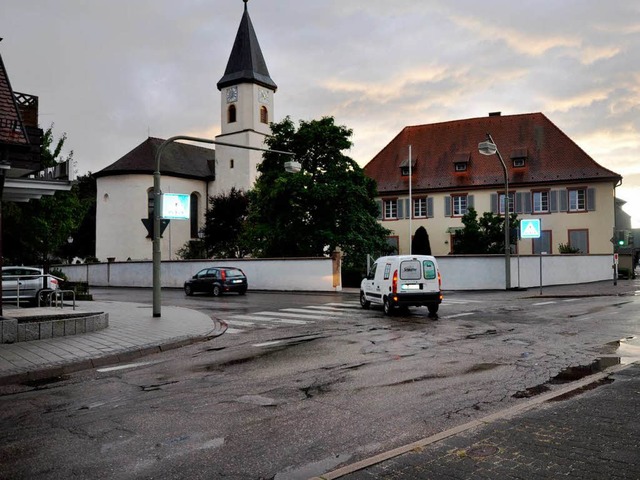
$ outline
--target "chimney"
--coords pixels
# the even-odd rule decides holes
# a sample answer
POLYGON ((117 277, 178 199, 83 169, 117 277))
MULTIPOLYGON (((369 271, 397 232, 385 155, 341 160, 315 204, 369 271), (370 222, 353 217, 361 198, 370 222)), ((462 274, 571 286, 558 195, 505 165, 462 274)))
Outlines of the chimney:
POLYGON ((489 112, 489 117, 501 116, 501 112, 499 111, 495 112, 489 112))

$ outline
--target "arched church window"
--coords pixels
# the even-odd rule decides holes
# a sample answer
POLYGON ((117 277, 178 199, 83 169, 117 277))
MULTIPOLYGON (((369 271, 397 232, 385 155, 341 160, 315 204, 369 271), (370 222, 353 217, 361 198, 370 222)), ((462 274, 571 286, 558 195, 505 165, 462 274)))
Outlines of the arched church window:
POLYGON ((230 105, 228 108, 228 123, 232 123, 236 122, 236 106, 234 105, 230 105))
POLYGON ((263 123, 267 124, 268 122, 268 110, 266 106, 261 106, 260 109, 260 119, 261 123, 263 123))
POLYGON ((190 195, 190 234, 191 238, 198 238, 199 229, 198 212, 199 195, 195 192, 190 195))

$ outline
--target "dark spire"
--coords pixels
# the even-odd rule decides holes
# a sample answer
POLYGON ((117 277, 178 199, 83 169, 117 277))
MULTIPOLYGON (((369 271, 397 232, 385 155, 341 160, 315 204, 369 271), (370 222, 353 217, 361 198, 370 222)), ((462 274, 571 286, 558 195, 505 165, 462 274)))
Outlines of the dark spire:
POLYGON ((230 57, 224 74, 217 84, 219 90, 225 87, 241 83, 255 83, 271 89, 276 90, 277 86, 270 76, 263 56, 248 12, 247 3, 248 0, 244 0, 244 12, 237 33, 230 57))

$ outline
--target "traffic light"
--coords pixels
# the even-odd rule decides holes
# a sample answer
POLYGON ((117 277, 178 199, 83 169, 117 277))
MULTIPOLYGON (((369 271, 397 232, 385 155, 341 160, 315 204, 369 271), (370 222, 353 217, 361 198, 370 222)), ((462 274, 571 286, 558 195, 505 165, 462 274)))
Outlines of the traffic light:
POLYGON ((620 247, 626 247, 633 244, 633 233, 628 230, 617 230, 615 236, 615 244, 620 247))

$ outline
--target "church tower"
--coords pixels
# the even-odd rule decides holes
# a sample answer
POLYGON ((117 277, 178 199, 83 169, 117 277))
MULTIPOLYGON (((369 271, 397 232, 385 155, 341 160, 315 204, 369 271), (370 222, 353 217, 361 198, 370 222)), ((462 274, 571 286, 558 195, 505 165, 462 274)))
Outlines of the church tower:
MULTIPOLYGON (((248 12, 247 0, 244 0, 244 11, 224 74, 216 85, 221 93, 221 134, 216 137, 217 141, 256 147, 264 147, 264 140, 271 132, 269 124, 274 118, 274 96, 277 86, 270 76, 248 12)), ((216 179, 214 183, 215 194, 226 193, 233 187, 246 191, 253 186, 258 173, 257 168, 262 159, 263 152, 216 145, 216 179)))

